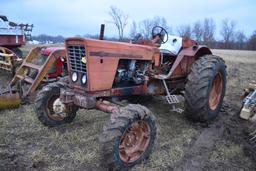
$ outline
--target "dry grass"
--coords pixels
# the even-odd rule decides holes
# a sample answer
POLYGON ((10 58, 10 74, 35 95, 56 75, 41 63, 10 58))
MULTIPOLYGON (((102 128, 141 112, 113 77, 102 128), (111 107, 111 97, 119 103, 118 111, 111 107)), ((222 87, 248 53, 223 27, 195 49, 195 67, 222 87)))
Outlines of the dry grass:
POLYGON ((243 94, 243 90, 249 86, 249 83, 256 83, 256 76, 255 78, 256 70, 256 51, 252 51, 230 50, 213 50, 213 53, 221 57, 226 61, 228 74, 228 83, 227 96, 232 102, 238 106, 241 105, 240 98, 243 94))
POLYGON ((239 167, 245 163, 249 166, 251 166, 253 165, 252 161, 253 162, 249 157, 245 156, 241 157, 239 160, 235 160, 242 154, 243 154, 243 147, 233 143, 234 142, 229 142, 227 146, 227 143, 219 144, 221 143, 219 143, 215 152, 214 150, 211 156, 209 161, 211 166, 216 167, 220 165, 231 165, 239 167))
POLYGON ((255 64, 256 62, 256 51, 252 51, 238 50, 224 50, 214 49, 213 52, 215 54, 222 57, 228 62, 236 63, 251 64, 255 64))

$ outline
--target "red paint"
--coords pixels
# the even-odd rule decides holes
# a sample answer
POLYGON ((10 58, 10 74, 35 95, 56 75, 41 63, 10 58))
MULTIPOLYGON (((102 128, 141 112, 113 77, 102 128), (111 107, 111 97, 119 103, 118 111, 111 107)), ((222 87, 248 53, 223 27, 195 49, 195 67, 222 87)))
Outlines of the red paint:
POLYGON ((48 56, 53 52, 56 50, 63 50, 66 48, 62 47, 46 47, 48 48, 44 48, 41 53, 43 55, 48 56))
POLYGON ((25 38, 24 35, 17 35, 18 39, 18 44, 16 41, 16 35, 0 35, 0 46, 11 47, 19 47, 23 45, 25 45, 25 40, 24 42, 25 38))
MULTIPOLYGON (((51 78, 56 78, 60 76, 61 76, 63 67, 63 62, 61 60, 62 55, 61 57, 60 55, 56 61, 55 72, 51 73, 48 73, 48 77, 51 78)), ((51 53, 57 50, 64 50, 64 47, 48 47, 43 49, 42 49, 41 53, 43 57, 44 56, 46 57, 50 56, 51 53)), ((64 56, 63 58, 65 58, 64 56)))

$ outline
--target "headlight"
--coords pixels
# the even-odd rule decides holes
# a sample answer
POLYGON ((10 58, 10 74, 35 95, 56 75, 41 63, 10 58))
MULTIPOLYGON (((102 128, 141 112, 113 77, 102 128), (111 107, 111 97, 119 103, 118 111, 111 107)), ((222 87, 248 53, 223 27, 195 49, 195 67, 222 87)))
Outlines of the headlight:
POLYGON ((72 75, 72 81, 75 82, 76 82, 78 78, 78 75, 75 71, 72 75))
POLYGON ((65 62, 65 58, 64 57, 60 57, 62 63, 63 62, 64 63, 65 62))
POLYGON ((81 79, 82 84, 86 84, 87 80, 87 77, 85 73, 82 77, 82 81, 81 79))

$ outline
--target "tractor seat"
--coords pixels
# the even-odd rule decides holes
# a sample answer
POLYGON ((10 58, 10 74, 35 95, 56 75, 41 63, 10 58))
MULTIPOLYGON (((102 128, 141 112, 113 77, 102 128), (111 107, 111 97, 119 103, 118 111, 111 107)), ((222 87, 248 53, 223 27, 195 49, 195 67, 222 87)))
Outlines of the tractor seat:
MULTIPOLYGON (((164 44, 161 45, 160 50, 161 53, 166 54, 172 56, 177 56, 180 51, 180 50, 182 47, 182 37, 172 36, 173 35, 168 35, 168 41, 164 44)), ((166 40, 167 38, 167 34, 165 38, 166 40)))

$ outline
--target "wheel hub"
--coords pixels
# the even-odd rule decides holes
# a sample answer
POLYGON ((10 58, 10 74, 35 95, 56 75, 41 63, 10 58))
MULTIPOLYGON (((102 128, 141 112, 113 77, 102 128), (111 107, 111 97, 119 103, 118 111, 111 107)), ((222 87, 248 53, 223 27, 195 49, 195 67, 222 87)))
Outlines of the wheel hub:
POLYGON ((61 102, 59 98, 55 100, 53 104, 53 109, 56 114, 61 114, 65 113, 66 109, 65 105, 61 102))
POLYGON ((217 107, 220 101, 221 96, 222 92, 222 85, 223 87, 222 82, 222 77, 221 73, 217 73, 212 83, 212 88, 210 92, 209 99, 209 106, 211 110, 216 110, 217 107))
POLYGON ((62 103, 58 97, 54 97, 49 101, 48 106, 48 116, 53 119, 56 120, 63 120, 66 116, 67 118, 67 110, 66 105, 62 103))
POLYGON ((121 160, 128 163, 133 162, 137 160, 141 157, 143 153, 147 148, 149 144, 150 140, 150 128, 148 124, 144 121, 136 121, 128 128, 126 130, 121 138, 119 145, 119 156, 121 160))

